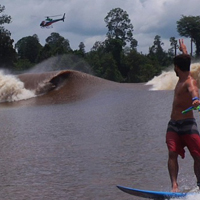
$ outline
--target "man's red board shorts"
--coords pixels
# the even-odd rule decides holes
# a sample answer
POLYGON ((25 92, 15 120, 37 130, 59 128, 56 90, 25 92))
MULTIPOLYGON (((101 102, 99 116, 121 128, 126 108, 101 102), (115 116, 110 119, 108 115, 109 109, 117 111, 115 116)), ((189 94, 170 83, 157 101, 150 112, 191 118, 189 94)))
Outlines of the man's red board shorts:
POLYGON ((185 156, 185 152, 184 148, 187 147, 191 154, 191 155, 196 156, 200 156, 200 137, 199 132, 197 126, 196 120, 194 118, 190 118, 188 119, 180 120, 176 121, 174 120, 170 120, 168 124, 166 136, 166 141, 169 151, 172 151, 178 153, 183 159, 185 156))

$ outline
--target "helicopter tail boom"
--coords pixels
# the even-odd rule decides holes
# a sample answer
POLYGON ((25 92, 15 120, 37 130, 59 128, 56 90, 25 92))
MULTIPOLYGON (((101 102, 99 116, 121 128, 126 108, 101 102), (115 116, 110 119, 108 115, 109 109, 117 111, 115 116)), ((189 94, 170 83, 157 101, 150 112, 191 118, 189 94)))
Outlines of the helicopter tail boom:
POLYGON ((65 16, 65 12, 62 19, 63 21, 64 23, 65 16))

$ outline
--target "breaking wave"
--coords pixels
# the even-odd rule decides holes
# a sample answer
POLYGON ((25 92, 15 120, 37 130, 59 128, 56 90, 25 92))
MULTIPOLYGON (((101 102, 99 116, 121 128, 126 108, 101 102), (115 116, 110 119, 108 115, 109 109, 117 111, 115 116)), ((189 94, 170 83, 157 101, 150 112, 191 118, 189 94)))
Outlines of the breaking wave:
MULTIPOLYGON (((87 98, 103 90, 109 90, 109 88, 119 86, 120 84, 90 75, 83 72, 76 71, 72 70, 65 70, 61 71, 55 71, 39 73, 29 73, 21 74, 16 76, 12 75, 6 75, 1 72, 0 75, 0 102, 10 102, 25 100, 29 99, 28 102, 32 102, 38 104, 42 101, 42 104, 49 103, 65 103, 70 101, 74 101, 82 99, 87 98)), ((23 105, 25 102, 23 101, 23 105)))
MULTIPOLYGON (((155 77, 151 80, 145 84, 138 84, 134 83, 130 84, 124 84, 106 80, 83 72, 71 70, 67 70, 53 71, 37 73, 26 73, 14 76, 15 75, 6 75, 0 70, 0 102, 12 102, 16 101, 32 99, 31 102, 37 103, 43 99, 43 103, 62 103, 87 98, 102 91, 108 90, 111 88, 116 90, 120 87, 132 89, 136 89, 165 90, 173 90, 177 82, 178 78, 173 70, 171 70, 162 72, 162 74, 155 77)), ((200 63, 195 63, 191 65, 191 74, 197 81, 199 87, 200 89, 200 63)))
MULTIPOLYGON (((161 75, 157 76, 156 75, 153 79, 146 83, 146 85, 151 85, 151 89, 149 90, 173 90, 175 87, 178 80, 178 78, 175 73, 173 69, 172 70, 165 72, 167 71, 163 71, 161 75)), ((191 65, 191 74, 197 82, 199 89, 200 87, 200 63, 195 63, 191 65)))
POLYGON ((22 100, 27 99, 34 97, 35 97, 35 95, 34 91, 29 90, 24 87, 24 83, 19 80, 18 78, 12 75, 6 75, 2 72, 4 71, 0 71, 0 102, 10 102, 22 100))

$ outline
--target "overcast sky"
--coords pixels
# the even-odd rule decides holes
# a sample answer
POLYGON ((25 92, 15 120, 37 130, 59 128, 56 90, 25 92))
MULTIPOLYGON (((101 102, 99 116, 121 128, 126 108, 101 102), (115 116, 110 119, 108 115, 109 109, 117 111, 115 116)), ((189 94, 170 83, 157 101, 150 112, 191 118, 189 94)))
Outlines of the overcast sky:
MULTIPOLYGON (((80 42, 84 42, 86 51, 90 50, 96 41, 104 41, 108 30, 104 21, 104 19, 107 15, 109 11, 115 8, 120 8, 127 12, 134 28, 133 36, 138 42, 137 50, 144 53, 148 53, 149 47, 153 45, 154 37, 159 34, 166 50, 169 48, 169 38, 172 37, 180 38, 176 30, 176 22, 180 19, 182 15, 188 16, 190 15, 195 16, 200 15, 200 0, 116 0, 1 0, 0 4, 5 6, 4 14, 10 15, 12 18, 12 22, 8 25, 3 24, 11 33, 11 37, 16 42, 20 39, 27 36, 32 36, 33 34, 37 34, 42 45, 45 45, 45 39, 53 32, 57 32, 66 39, 68 39, 73 50, 78 49, 80 42), (57 15, 66 13, 66 17, 65 22, 58 22, 53 25, 53 28, 48 29, 39 27, 41 22, 47 16, 57 15)), ((189 40, 186 40, 186 44, 189 44, 189 40)))

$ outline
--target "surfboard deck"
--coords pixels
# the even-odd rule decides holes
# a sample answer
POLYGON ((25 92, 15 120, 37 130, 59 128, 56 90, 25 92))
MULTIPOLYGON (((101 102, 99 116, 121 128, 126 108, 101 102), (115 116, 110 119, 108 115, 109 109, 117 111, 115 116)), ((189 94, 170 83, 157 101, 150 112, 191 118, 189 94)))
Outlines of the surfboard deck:
POLYGON ((194 194, 198 194, 196 193, 181 193, 165 192, 156 191, 142 190, 134 188, 126 187, 117 185, 117 189, 118 188, 122 191, 127 193, 133 195, 140 197, 152 199, 158 200, 162 200, 174 198, 178 198, 183 197, 194 194))

